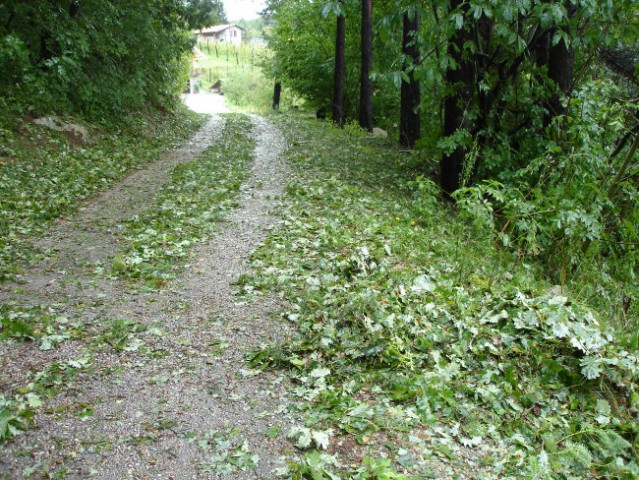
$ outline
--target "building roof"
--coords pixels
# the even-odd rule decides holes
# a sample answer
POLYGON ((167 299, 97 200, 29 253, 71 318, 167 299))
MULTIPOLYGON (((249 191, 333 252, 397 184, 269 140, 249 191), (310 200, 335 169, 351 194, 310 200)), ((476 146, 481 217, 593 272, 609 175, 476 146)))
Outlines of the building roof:
POLYGON ((199 33, 220 33, 232 27, 239 28, 237 29, 245 30, 244 28, 238 25, 234 24, 223 24, 225 25, 220 25, 212 26, 205 28, 199 30, 199 33))

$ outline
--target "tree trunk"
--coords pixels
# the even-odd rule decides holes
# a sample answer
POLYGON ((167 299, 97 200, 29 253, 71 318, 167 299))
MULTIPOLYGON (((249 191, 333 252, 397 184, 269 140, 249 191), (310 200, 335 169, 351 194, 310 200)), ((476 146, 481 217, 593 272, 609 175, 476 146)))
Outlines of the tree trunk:
MULTIPOLYGON (((407 73, 408 77, 408 81, 403 80, 401 84, 400 138, 400 144, 408 148, 414 148, 415 144, 420 137, 420 114, 418 110, 421 102, 420 82, 415 79, 414 70, 411 68, 407 73)), ((419 30, 419 14, 415 11, 412 20, 406 11, 403 17, 403 29, 402 50, 406 59, 411 58, 411 61, 405 60, 403 69, 406 73, 407 67, 414 67, 419 61, 419 48, 417 44, 417 33, 419 30)))
POLYGON ((274 111, 279 109, 281 94, 281 82, 276 82, 274 86, 273 103, 273 107, 274 111))
MULTIPOLYGON (((333 94, 332 112, 333 120, 337 125, 342 126, 344 123, 344 91, 345 57, 345 18, 342 12, 337 18, 336 32, 335 51, 334 89, 333 94)), ((340 0, 341 5, 343 9, 343 0, 340 0)))
POLYGON ((563 97, 567 97, 570 93, 572 81, 574 58, 574 51, 562 40, 550 49, 548 68, 548 76, 556 85, 558 90, 553 94, 548 103, 550 117, 548 123, 555 117, 565 115, 567 111, 563 97))
POLYGON ((549 62, 550 53, 552 36, 552 29, 548 29, 541 34, 535 45, 534 49, 536 65, 540 67, 548 66, 549 62))
MULTIPOLYGON (((547 58, 548 72, 548 77, 553 81, 556 86, 555 90, 547 103, 548 113, 544 123, 546 127, 551 123, 553 118, 567 114, 567 108, 564 104, 564 97, 568 97, 570 93, 572 85, 574 60, 574 50, 562 39, 555 45, 550 47, 547 58)), ((568 18, 573 18, 576 12, 576 7, 569 3, 565 2, 568 18)), ((563 26, 562 30, 568 33, 568 28, 563 26)))
MULTIPOLYGON (((473 93, 474 73, 473 65, 468 56, 464 55, 463 47, 466 42, 472 40, 472 36, 466 27, 456 31, 449 40, 447 52, 456 64, 456 68, 447 70, 445 77, 448 91, 444 100, 444 126, 442 134, 444 138, 451 136, 464 127, 464 119, 466 110, 472 100, 473 93)), ((441 181, 441 186, 448 199, 460 186, 466 150, 463 146, 458 146, 455 150, 448 154, 443 155, 440 163, 441 181)), ((469 7, 463 0, 450 0, 450 11, 461 8, 465 18, 469 7)))
POLYGON ((69 10, 69 14, 70 18, 74 18, 78 15, 80 7, 80 3, 79 0, 74 0, 70 2, 69 10))
POLYGON ((361 127, 370 132, 373 128, 372 89, 372 82, 370 77, 372 66, 372 0, 362 0, 361 33, 361 66, 360 89, 359 122, 361 127))

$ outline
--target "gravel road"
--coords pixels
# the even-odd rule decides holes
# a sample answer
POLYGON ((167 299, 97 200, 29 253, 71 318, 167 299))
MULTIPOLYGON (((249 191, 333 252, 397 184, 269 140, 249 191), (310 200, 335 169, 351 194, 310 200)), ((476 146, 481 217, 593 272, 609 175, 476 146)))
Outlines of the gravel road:
POLYGON ((39 245, 56 253, 24 274, 19 283, 0 286, 0 301, 25 305, 56 305, 68 319, 83 323, 89 331, 99 331, 106 318, 125 318, 144 326, 138 337, 148 349, 118 353, 111 349, 90 349, 86 341, 67 341, 53 351, 41 351, 35 343, 0 342, 0 387, 4 392, 30 381, 30 371, 39 371, 51 364, 91 356, 91 367, 81 372, 38 410, 34 427, 0 448, 0 479, 47 478, 58 470, 66 472, 65 478, 127 479, 272 478, 272 469, 282 465, 282 457, 290 445, 284 438, 289 425, 286 379, 276 374, 251 372, 243 359, 247 348, 287 337, 286 324, 276 315, 282 306, 276 298, 261 297, 239 301, 232 284, 249 269, 247 258, 276 220, 270 215, 280 199, 286 180, 286 166, 281 157, 286 145, 282 133, 261 117, 253 116, 256 145, 250 180, 242 187, 240 204, 220 226, 218 233, 209 243, 194 248, 189 270, 160 292, 138 292, 116 278, 99 278, 92 273, 96 262, 106 262, 120 251, 114 236, 123 221, 151 206, 156 190, 168 180, 172 168, 179 163, 192 161, 218 138, 223 119, 216 114, 227 111, 221 96, 192 94, 184 100, 191 108, 214 115, 190 141, 142 170, 136 172, 83 207, 76 216, 55 226, 39 245))

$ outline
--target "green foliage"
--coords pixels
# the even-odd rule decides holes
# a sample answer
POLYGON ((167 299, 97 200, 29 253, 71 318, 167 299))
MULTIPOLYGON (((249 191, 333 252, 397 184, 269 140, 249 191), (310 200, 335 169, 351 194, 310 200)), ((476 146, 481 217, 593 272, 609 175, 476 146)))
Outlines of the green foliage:
MULTIPOLYGON (((619 176, 632 152, 631 140, 615 157, 611 154, 622 135, 629 132, 625 122, 630 122, 636 108, 633 103, 622 103, 616 100, 623 93, 611 80, 586 82, 575 94, 570 106, 576 117, 567 116, 562 138, 551 141, 525 166, 516 171, 505 170, 498 175, 499 181, 489 180, 456 193, 458 204, 467 218, 483 227, 483 234, 493 236, 499 243, 514 249, 522 256, 534 256, 545 261, 550 276, 556 283, 580 285, 587 277, 593 284, 595 277, 613 299, 617 318, 626 316, 627 312, 620 312, 624 297, 633 297, 637 290, 636 281, 639 207, 635 175, 629 171, 619 176), (626 286, 615 286, 615 282, 623 282, 626 286)), ((635 326, 637 317, 634 310, 629 315, 636 320, 630 323, 635 326)), ((601 295, 592 291, 587 294, 596 297, 601 295)))
MULTIPOLYGON (((433 183, 427 180, 409 181, 415 158, 398 155, 369 141, 332 128, 304 125, 278 116, 293 145, 288 155, 296 173, 288 192, 292 204, 283 213, 283 224, 254 256, 255 276, 246 280, 254 290, 282 291, 292 306, 288 316, 298 331, 284 346, 264 348, 253 353, 252 363, 263 368, 286 368, 297 381, 296 393, 303 402, 308 432, 333 430, 333 437, 351 436, 362 444, 382 434, 416 447, 417 454, 407 447, 390 458, 418 478, 424 478, 433 451, 445 452, 453 470, 456 456, 475 448, 480 458, 492 452, 475 476, 485 478, 573 478, 586 475, 606 475, 630 478, 639 473, 635 448, 639 352, 618 339, 618 332, 602 324, 593 308, 558 292, 536 278, 537 266, 519 262, 480 234, 486 227, 467 224, 439 203, 433 183)), ((334 478, 341 470, 325 458, 316 455, 294 465, 295 478, 334 478)), ((357 478, 398 478, 388 462, 363 462, 357 478)))
POLYGON ((190 29, 198 29, 224 23, 227 21, 222 0, 189 0, 185 2, 183 15, 185 16, 190 29))
POLYGON ((255 111, 262 112, 271 108, 272 104, 273 87, 260 70, 254 69, 249 71, 237 71, 229 74, 224 92, 230 103, 240 108, 245 111, 255 111))
POLYGON ((348 119, 357 118, 359 63, 359 29, 357 19, 357 6, 350 2, 341 7, 335 3, 309 2, 296 0, 291 2, 282 2, 276 8, 270 19, 275 24, 268 34, 269 46, 274 55, 263 64, 268 77, 278 80, 309 102, 311 108, 330 107, 333 88, 334 50, 336 13, 335 9, 326 7, 343 8, 346 15, 346 45, 345 108, 348 119))
POLYGON ((26 429, 32 422, 37 410, 43 406, 44 399, 55 396, 61 387, 70 381, 77 373, 90 367, 92 361, 91 357, 83 357, 78 359, 51 363, 44 370, 34 373, 31 382, 13 392, 3 392, 0 396, 0 442, 10 440, 26 429))
POLYGON ((397 473, 389 460, 377 460, 369 457, 363 458, 363 465, 360 467, 344 469, 340 468, 340 464, 334 456, 323 454, 317 451, 311 451, 300 461, 290 462, 287 468, 282 470, 281 476, 285 475, 294 480, 340 480, 344 479, 357 480, 409 480, 407 476, 397 473))
POLYGON ((252 453, 247 440, 242 438, 241 431, 237 428, 230 428, 225 431, 220 431, 212 430, 207 432, 202 439, 198 441, 198 447, 211 455, 206 461, 200 464, 199 469, 203 474, 208 474, 218 476, 236 474, 241 471, 254 470, 260 459, 259 455, 252 453))
POLYGON ((189 29, 189 22, 199 23, 201 14, 195 4, 200 2, 183 3, 176 0, 160 0, 134 4, 125 1, 49 2, 42 0, 26 2, 11 0, 0 5, 0 65, 7 74, 0 77, 0 87, 6 97, 13 98, 39 112, 58 111, 72 112, 99 118, 146 105, 165 106, 173 105, 186 80, 188 59, 193 42, 189 29))
POLYGON ((144 331, 144 327, 133 321, 125 319, 114 319, 103 321, 104 325, 103 332, 95 337, 94 342, 96 345, 107 344, 117 352, 121 353, 125 351, 135 351, 140 347, 141 343, 140 339, 135 338, 135 334, 144 331))
POLYGON ((25 308, 21 308, 12 303, 0 306, 0 340, 15 339, 23 341, 39 341, 41 350, 50 350, 66 340, 78 338, 83 329, 83 325, 79 322, 72 322, 67 318, 59 313, 52 307, 37 306, 25 308))
POLYGON ((5 111, 4 119, 0 124, 0 138, 2 142, 0 153, 0 258, 0 281, 12 278, 33 255, 32 239, 43 233, 55 220, 76 210, 81 202, 99 190, 107 187, 131 170, 157 158, 160 152, 189 135, 202 120, 191 114, 159 115, 158 112, 121 117, 117 126, 107 124, 91 129, 91 136, 94 141, 91 145, 76 146, 62 135, 23 121, 5 111))
MULTIPOLYGON (((406 76, 400 67, 406 63, 400 52, 402 13, 420 14, 421 26, 415 38, 422 59, 411 67, 423 90, 421 107, 423 138, 419 145, 425 161, 431 152, 442 157, 461 147, 466 151, 461 184, 470 188, 458 193, 456 199, 469 218, 484 225, 484 232, 523 256, 531 255, 546 262, 548 274, 557 284, 579 279, 587 271, 605 271, 618 282, 636 284, 638 232, 637 173, 631 144, 636 136, 636 79, 630 83, 605 69, 602 48, 619 48, 636 63, 635 40, 637 36, 636 4, 629 2, 589 2, 537 1, 520 3, 475 1, 463 2, 454 10, 447 1, 424 3, 395 1, 375 4, 374 48, 375 122, 394 132, 398 119, 399 86, 406 76), (452 97, 463 109, 461 126, 444 138, 440 138, 443 102, 452 97), (559 72, 544 59, 563 45, 574 51, 574 68, 569 72, 559 72), (460 85, 446 85, 446 74, 458 69, 460 60, 471 65, 465 98, 460 85), (460 52, 454 53, 451 40, 462 34, 466 39, 460 52), (557 75, 572 85, 568 91, 560 91, 557 75), (596 19, 611 19, 603 29, 596 19)), ((344 13, 347 26, 347 108, 349 117, 355 117, 359 55, 358 2, 269 2, 267 20, 273 24, 269 41, 275 55, 265 69, 318 106, 329 104, 332 96, 335 14, 344 13)), ((624 296, 634 297, 634 287, 616 295, 619 306, 624 296)))

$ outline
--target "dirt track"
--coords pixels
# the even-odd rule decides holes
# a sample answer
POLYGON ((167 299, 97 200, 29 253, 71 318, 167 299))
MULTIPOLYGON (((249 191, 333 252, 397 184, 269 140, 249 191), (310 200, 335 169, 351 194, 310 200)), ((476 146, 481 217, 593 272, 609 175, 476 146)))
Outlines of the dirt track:
MULTIPOLYGON (((267 478, 288 444, 283 438, 286 431, 286 379, 270 374, 257 374, 246 369, 244 353, 248 348, 286 335, 286 328, 274 314, 279 308, 277 299, 260 297, 251 302, 239 304, 231 284, 248 269, 247 259, 274 220, 270 213, 281 195, 287 174, 281 156, 286 144, 280 132, 263 118, 252 117, 257 138, 251 178, 242 188, 240 205, 219 228, 219 234, 208 244, 195 248, 189 271, 161 292, 145 293, 135 291, 119 280, 91 275, 96 262, 108 262, 119 250, 113 236, 123 221, 151 206, 155 191, 168 179, 172 168, 180 162, 189 162, 216 140, 222 120, 216 114, 186 145, 132 175, 85 206, 74 218, 55 227, 39 244, 57 254, 26 272, 19 285, 6 284, 0 288, 0 301, 29 305, 56 304, 67 318, 83 323, 89 331, 99 331, 105 319, 123 317, 145 326, 138 339, 160 356, 134 351, 118 353, 108 349, 90 349, 85 341, 67 341, 54 351, 41 351, 34 343, 0 342, 0 388, 29 383, 29 371, 38 371, 53 363, 91 356, 91 364, 39 410, 35 427, 5 445, 0 455, 0 479, 35 478, 63 467, 67 478, 141 479, 234 478, 267 478)), ((222 109, 217 98, 200 109, 222 109)))

